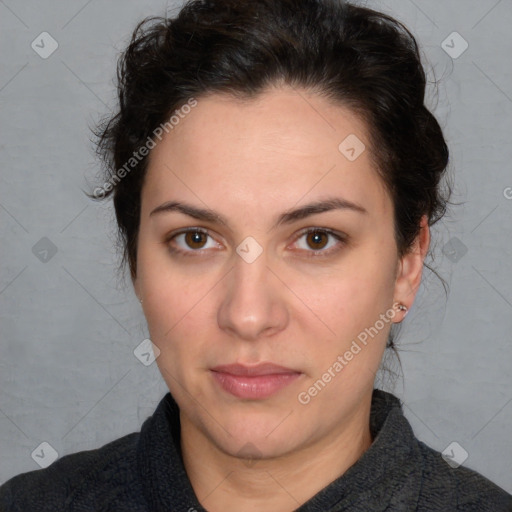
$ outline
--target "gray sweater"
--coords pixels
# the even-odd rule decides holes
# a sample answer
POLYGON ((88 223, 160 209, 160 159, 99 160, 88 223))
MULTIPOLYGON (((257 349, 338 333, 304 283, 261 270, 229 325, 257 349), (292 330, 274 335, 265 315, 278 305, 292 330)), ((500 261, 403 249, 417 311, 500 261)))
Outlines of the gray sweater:
MULTIPOLYGON (((162 400, 153 415, 144 422, 140 433, 132 433, 94 450, 80 452, 62 457, 47 468, 14 476, 0 488, 0 512, 7 512, 101 512, 113 511, 120 512, 199 512, 205 510, 198 502, 184 468, 180 451, 179 409, 169 392, 162 400)), ((479 474, 461 466, 454 470, 438 453, 416 439, 408 422, 403 414, 399 400, 391 394, 376 390, 373 395, 370 426, 374 442, 358 461, 341 476, 296 510, 302 512, 451 511, 469 511, 512 512, 512 496, 479 474)))

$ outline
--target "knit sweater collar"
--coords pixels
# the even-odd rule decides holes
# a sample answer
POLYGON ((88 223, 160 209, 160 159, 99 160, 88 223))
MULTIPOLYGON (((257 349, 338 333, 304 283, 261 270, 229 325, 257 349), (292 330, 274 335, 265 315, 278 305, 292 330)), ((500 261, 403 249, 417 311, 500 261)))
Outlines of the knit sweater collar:
MULTIPOLYGON (((419 457, 419 449, 410 426, 403 415, 399 400, 391 394, 374 389, 370 417, 370 427, 373 443, 357 462, 342 475, 298 508, 297 512, 324 512, 382 510, 399 505, 406 510, 413 510, 419 496, 421 477, 421 465, 417 464, 419 457), (397 488, 407 488, 407 492, 399 493, 402 497, 407 496, 407 503, 392 503, 397 488)), ((155 412, 142 426, 137 448, 137 458, 139 474, 150 509, 156 512, 174 510, 206 511, 199 503, 186 473, 181 457, 179 409, 169 392, 160 402, 155 412)))

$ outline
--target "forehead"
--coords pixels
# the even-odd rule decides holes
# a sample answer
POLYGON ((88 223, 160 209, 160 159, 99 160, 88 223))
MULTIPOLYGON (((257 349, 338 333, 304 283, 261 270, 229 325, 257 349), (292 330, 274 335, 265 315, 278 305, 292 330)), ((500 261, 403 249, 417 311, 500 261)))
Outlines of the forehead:
POLYGON ((252 99, 239 99, 225 95, 212 95, 197 99, 197 104, 156 146, 151 152, 143 194, 143 205, 149 207, 182 195, 198 200, 208 205, 220 203, 228 209, 230 202, 236 202, 248 212, 252 208, 276 207, 281 203, 281 210, 297 203, 303 197, 308 199, 336 191, 352 200, 370 202, 378 209, 389 209, 389 199, 371 158, 367 130, 364 122, 346 107, 336 105, 319 95, 289 88, 273 88, 252 99), (347 153, 346 139, 360 155, 352 160, 353 152, 347 153))

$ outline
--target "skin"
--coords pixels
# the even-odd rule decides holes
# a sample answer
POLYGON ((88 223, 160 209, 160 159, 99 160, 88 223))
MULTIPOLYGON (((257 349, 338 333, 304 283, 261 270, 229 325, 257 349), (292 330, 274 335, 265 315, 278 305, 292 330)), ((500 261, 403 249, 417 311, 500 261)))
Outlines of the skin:
POLYGON ((430 235, 425 216, 416 242, 405 256, 399 259, 394 234, 392 201, 374 167, 365 123, 349 110, 316 94, 283 86, 271 88, 249 101, 219 94, 198 98, 198 105, 152 150, 143 190, 135 291, 142 300, 152 342, 162 351, 156 362, 180 410, 183 458, 187 474, 202 505, 210 511, 292 511, 346 471, 371 445, 369 422, 372 389, 392 322, 401 322, 405 314, 392 308, 397 301, 411 308, 419 284, 430 235), (270 398, 244 401, 225 392, 212 377, 211 367, 233 363, 250 364, 271 362, 302 372, 299 378, 270 398), (298 401, 298 394, 309 389, 350 348, 352 341, 390 309, 396 314, 306 406, 298 401), (365 208, 365 213, 345 208, 323 212, 274 227, 278 215, 326 198, 342 198, 365 208), (150 213, 170 200, 216 211, 228 224, 198 219, 177 211, 150 213), (350 133, 365 143, 367 149, 352 163, 337 148, 350 133), (264 251, 249 264, 235 250, 246 237, 253 237, 264 251), (319 243, 301 232, 306 228, 321 228, 345 236, 343 243, 323 231, 319 243), (209 234, 193 239, 173 235, 188 227, 205 229, 209 234), (189 251, 184 256, 170 249, 189 251))

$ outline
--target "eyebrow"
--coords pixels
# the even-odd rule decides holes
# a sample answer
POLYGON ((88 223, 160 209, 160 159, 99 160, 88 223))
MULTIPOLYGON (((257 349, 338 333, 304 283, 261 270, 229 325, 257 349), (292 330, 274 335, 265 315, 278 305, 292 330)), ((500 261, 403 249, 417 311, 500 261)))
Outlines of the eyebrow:
MULTIPOLYGON (((346 210, 368 215, 368 211, 360 205, 342 198, 329 198, 327 199, 313 202, 292 210, 287 211, 279 215, 272 229, 274 229, 281 225, 289 224, 308 217, 312 215, 334 210, 346 210)), ((169 201, 157 207, 151 211, 150 216, 157 214, 173 212, 179 212, 198 220, 215 223, 228 226, 228 221, 221 215, 213 210, 206 208, 201 208, 185 203, 177 201, 169 201)))

